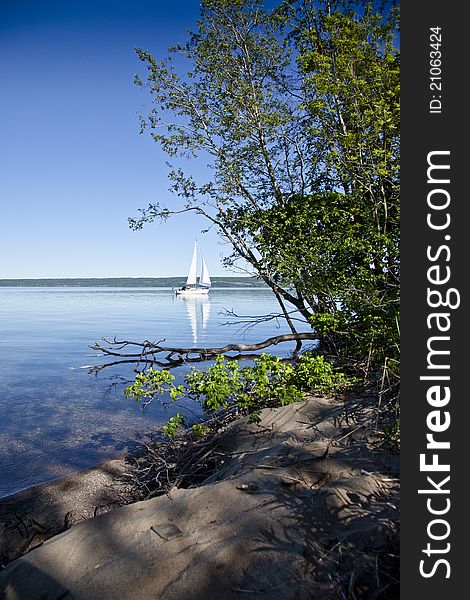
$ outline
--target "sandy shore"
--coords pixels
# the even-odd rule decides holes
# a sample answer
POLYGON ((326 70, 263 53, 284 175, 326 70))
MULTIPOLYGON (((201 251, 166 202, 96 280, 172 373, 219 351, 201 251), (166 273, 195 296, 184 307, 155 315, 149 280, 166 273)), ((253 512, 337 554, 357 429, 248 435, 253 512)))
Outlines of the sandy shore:
POLYGON ((83 521, 128 503, 132 499, 125 476, 129 469, 129 457, 124 456, 101 463, 96 466, 53 481, 32 487, 4 498, 0 499, 0 564, 4 565, 32 549, 48 539, 83 521))
POLYGON ((124 457, 55 482, 27 490, 0 501, 0 516, 4 525, 0 538, 6 567, 0 571, 0 597, 10 599, 68 598, 107 599, 118 598, 129 599, 245 598, 254 595, 263 598, 397 598, 399 497, 399 457, 377 447, 365 424, 370 416, 361 404, 351 401, 346 405, 333 399, 314 398, 282 408, 262 410, 262 422, 256 425, 242 419, 231 424, 217 436, 217 453, 221 458, 218 469, 197 488, 171 490, 167 495, 115 508, 127 502, 129 491, 122 476, 130 468, 124 457))

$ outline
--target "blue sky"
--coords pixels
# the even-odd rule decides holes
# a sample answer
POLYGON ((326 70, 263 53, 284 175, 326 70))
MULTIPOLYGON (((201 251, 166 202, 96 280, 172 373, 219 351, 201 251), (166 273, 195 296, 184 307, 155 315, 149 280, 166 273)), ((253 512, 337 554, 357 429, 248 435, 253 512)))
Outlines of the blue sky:
POLYGON ((165 157, 149 136, 139 134, 138 114, 150 106, 150 97, 146 91, 133 85, 134 74, 143 69, 133 49, 138 46, 162 56, 170 44, 184 40, 187 29, 193 27, 199 13, 199 2, 195 0, 162 1, 138 0, 3 0, 0 4, 0 214, 0 278, 159 276, 184 275, 187 270, 195 237, 200 241, 212 276, 226 274, 219 262, 224 249, 214 232, 200 234, 206 223, 193 215, 182 216, 163 225, 153 224, 136 233, 128 228, 127 217, 137 215, 137 209, 155 201, 171 202, 165 157))

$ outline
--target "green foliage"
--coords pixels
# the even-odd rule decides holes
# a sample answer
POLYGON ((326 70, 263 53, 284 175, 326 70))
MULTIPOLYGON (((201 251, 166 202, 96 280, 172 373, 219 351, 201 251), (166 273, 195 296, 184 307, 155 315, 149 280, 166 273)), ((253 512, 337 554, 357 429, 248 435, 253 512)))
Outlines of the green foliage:
POLYGON ((152 399, 155 395, 164 393, 166 391, 170 392, 170 397, 174 400, 183 393, 183 388, 174 386, 175 377, 167 370, 156 370, 152 369, 145 373, 141 372, 136 375, 134 383, 124 390, 126 397, 145 402, 152 399))
POLYGON ((192 433, 195 438, 199 438, 204 436, 208 434, 211 431, 209 427, 203 423, 197 423, 193 425, 191 429, 192 433))
POLYGON ((335 371, 330 363, 322 356, 312 357, 304 353, 300 358, 293 372, 291 382, 304 391, 316 391, 325 394, 329 394, 339 389, 348 387, 354 382, 354 378, 347 379, 343 373, 335 371))
POLYGON ((315 330, 323 336, 327 336, 332 331, 340 331, 345 329, 346 325, 344 315, 344 313, 339 311, 332 312, 318 312, 310 317, 310 323, 315 330))
MULTIPOLYGON (((315 392, 329 394, 349 387, 352 381, 347 379, 342 373, 338 372, 321 356, 312 356, 306 353, 294 362, 289 362, 265 353, 255 360, 252 366, 240 367, 238 361, 227 359, 220 355, 206 371, 192 368, 190 373, 186 375, 184 385, 177 386, 173 385, 174 377, 166 371, 152 369, 145 373, 138 374, 134 383, 126 389, 126 396, 138 400, 145 398, 148 402, 168 391, 173 400, 185 397, 193 400, 202 406, 204 413, 210 416, 235 404, 242 412, 250 413, 252 422, 256 422, 261 408, 283 405, 302 400, 306 392, 315 392)), ((184 426, 184 419, 178 412, 164 428, 164 434, 173 437, 178 429, 184 426)), ((192 429, 194 435, 199 436, 205 435, 210 429, 205 425, 199 422, 192 429)))
POLYGON ((192 367, 190 374, 186 375, 187 395, 192 398, 201 402, 203 409, 208 412, 213 412, 221 408, 228 408, 232 396, 240 393, 243 385, 239 366, 236 361, 226 361, 222 355, 216 359, 214 364, 206 371, 202 371, 192 367))
MULTIPOLYGON (((316 2, 315 20, 311 20, 312 10, 302 12, 294 35, 299 48, 298 62, 302 71, 312 134, 321 133, 314 143, 318 154, 323 146, 328 185, 341 192, 306 200, 313 223, 311 242, 299 248, 315 276, 306 283, 317 296, 318 304, 311 322, 324 336, 324 347, 342 357, 362 361, 371 373, 388 363, 399 360, 399 129, 400 123, 399 100, 399 52, 395 45, 398 32, 398 10, 393 8, 383 15, 379 13, 372 2, 366 2, 362 10, 357 10, 357 3, 347 2, 316 2), (331 313, 334 319, 329 322, 323 313, 331 313)), ((303 5, 312 7, 312 1, 303 5)))
POLYGON ((167 424, 162 427, 163 434, 171 439, 174 439, 176 435, 178 430, 185 427, 185 421, 184 417, 181 413, 177 413, 168 420, 167 424))

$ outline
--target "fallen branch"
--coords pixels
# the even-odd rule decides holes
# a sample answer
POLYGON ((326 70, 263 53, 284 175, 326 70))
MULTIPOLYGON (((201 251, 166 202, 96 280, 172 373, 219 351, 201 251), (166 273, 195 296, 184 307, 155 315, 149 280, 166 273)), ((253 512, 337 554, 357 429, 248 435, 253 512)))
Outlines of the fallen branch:
POLYGON ((178 366, 184 363, 191 363, 204 361, 220 355, 225 355, 231 352, 238 352, 237 356, 227 356, 227 358, 254 358, 256 354, 246 355, 280 343, 293 341, 301 343, 302 340, 319 340, 319 334, 311 332, 287 334, 271 337, 261 342, 252 344, 230 344, 220 347, 211 347, 207 348, 197 347, 191 348, 162 346, 161 344, 164 340, 153 342, 146 340, 142 342, 101 338, 106 345, 97 342, 89 347, 99 352, 95 357, 115 357, 119 359, 112 362, 91 367, 91 371, 98 371, 108 366, 126 363, 130 363, 149 365, 156 365, 166 368, 178 366), (122 352, 126 347, 133 348, 140 348, 139 352, 122 352))

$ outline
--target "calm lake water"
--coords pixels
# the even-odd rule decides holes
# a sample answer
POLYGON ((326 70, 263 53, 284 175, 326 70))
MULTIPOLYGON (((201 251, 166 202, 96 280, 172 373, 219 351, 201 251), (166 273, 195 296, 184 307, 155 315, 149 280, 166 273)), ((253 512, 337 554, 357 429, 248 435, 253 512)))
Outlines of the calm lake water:
MULTIPOLYGON (((247 331, 241 330, 241 325, 223 325, 234 318, 222 313, 229 309, 240 315, 261 315, 277 311, 277 305, 268 289, 212 289, 208 298, 188 299, 176 297, 169 288, 24 288, 0 288, 0 498, 25 488, 92 466, 127 450, 181 408, 164 408, 154 401, 143 414, 139 404, 124 397, 123 390, 132 377, 132 366, 107 368, 97 374, 90 374, 86 366, 99 364, 103 360, 89 356, 94 353, 87 346, 102 337, 137 340, 165 340, 169 346, 215 346, 230 343, 260 341, 270 336, 288 332, 286 326, 271 320, 247 331)), ((294 346, 285 344, 268 350, 279 355, 288 353, 294 346)), ((187 366, 172 371, 179 379, 183 377, 187 366)))

